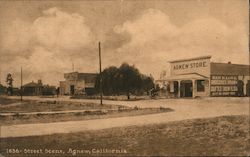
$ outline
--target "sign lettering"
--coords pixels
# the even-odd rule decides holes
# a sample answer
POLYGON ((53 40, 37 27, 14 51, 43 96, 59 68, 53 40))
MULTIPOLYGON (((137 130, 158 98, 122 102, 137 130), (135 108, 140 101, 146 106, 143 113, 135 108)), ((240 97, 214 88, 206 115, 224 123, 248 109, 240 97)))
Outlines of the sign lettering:
POLYGON ((210 87, 211 96, 236 96, 238 89, 237 85, 238 79, 238 77, 237 76, 221 75, 213 75, 215 76, 211 76, 211 89, 210 87))
POLYGON ((173 69, 175 70, 188 69, 192 68, 190 69, 194 68, 207 67, 207 65, 206 61, 200 61, 198 62, 194 62, 188 63, 178 64, 174 65, 173 69))

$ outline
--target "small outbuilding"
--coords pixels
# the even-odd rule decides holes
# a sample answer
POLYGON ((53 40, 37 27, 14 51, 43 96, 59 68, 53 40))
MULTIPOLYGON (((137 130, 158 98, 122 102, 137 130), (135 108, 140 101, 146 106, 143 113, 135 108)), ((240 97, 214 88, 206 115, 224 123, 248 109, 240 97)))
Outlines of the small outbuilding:
POLYGON ((60 81, 60 94, 63 95, 73 95, 86 94, 90 95, 94 93, 95 91, 95 85, 97 74, 95 73, 84 73, 73 72, 69 73, 65 73, 64 75, 65 81, 60 81))

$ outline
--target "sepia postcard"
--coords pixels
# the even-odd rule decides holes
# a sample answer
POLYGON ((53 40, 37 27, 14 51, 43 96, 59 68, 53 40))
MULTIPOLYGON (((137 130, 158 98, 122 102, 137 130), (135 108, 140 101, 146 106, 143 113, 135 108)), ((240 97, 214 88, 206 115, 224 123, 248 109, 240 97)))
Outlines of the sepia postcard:
POLYGON ((250 156, 249 116, 250 110, 249 19, 249 0, 243 0, 0 0, 0 157, 81 157, 102 156, 111 157, 122 156, 126 157, 143 156, 250 156))

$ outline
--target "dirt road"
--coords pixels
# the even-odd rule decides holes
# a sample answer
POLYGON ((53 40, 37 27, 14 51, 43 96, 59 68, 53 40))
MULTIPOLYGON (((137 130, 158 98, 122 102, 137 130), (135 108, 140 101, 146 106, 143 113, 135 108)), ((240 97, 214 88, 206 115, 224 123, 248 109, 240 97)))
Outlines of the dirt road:
MULTIPOLYGON (((159 123, 163 123, 182 120, 198 118, 205 118, 221 116, 226 115, 249 115, 249 98, 206 98, 204 99, 167 99, 153 100, 131 101, 104 101, 104 103, 109 104, 116 104, 129 106, 148 107, 157 107, 162 106, 171 108, 175 110, 174 112, 163 113, 157 114, 137 116, 131 117, 125 117, 93 120, 61 122, 36 124, 26 124, 7 126, 1 126, 1 137, 19 137, 24 136, 45 135, 57 133, 61 133, 78 132, 88 130, 93 130, 110 128, 117 127, 137 125, 141 125, 159 123)), ((67 98, 47 98, 42 100, 55 100, 70 101, 93 102, 98 102, 98 100, 71 100, 67 98)), ((34 97, 26 97, 25 99, 34 99, 38 100, 42 98, 34 97)))

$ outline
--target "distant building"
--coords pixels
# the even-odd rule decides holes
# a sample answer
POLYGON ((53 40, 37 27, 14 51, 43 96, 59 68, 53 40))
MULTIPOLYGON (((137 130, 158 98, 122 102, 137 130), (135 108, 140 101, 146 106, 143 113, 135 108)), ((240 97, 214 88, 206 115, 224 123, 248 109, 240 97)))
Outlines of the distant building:
POLYGON ((43 85, 42 91, 42 95, 56 95, 56 87, 54 86, 47 85, 43 85))
POLYGON ((40 80, 37 81, 39 82, 35 82, 33 81, 24 85, 23 87, 22 94, 24 95, 31 96, 48 95, 55 95, 56 93, 56 88, 55 86, 43 85, 42 81, 40 80))
POLYGON ((248 65, 232 64, 231 62, 225 63, 215 63, 210 61, 211 56, 203 56, 194 58, 170 61, 170 76, 165 79, 155 81, 162 86, 166 86, 167 91, 167 95, 173 97, 191 97, 214 96, 250 96, 250 66, 248 65))
POLYGON ((0 85, 0 95, 8 94, 7 93, 7 88, 1 84, 0 85))
POLYGON ((14 95, 19 96, 20 94, 20 88, 15 87, 14 86, 12 90, 13 94, 14 95))
POLYGON ((22 93, 23 95, 32 96, 42 95, 42 93, 43 85, 41 80, 37 80, 39 81, 37 83, 33 81, 24 85, 23 86, 23 93, 22 93))
POLYGON ((65 81, 60 81, 60 94, 63 95, 67 95, 84 94, 93 94, 94 92, 95 87, 95 83, 97 75, 96 73, 85 73, 71 72, 73 73, 68 73, 64 74, 65 81))

